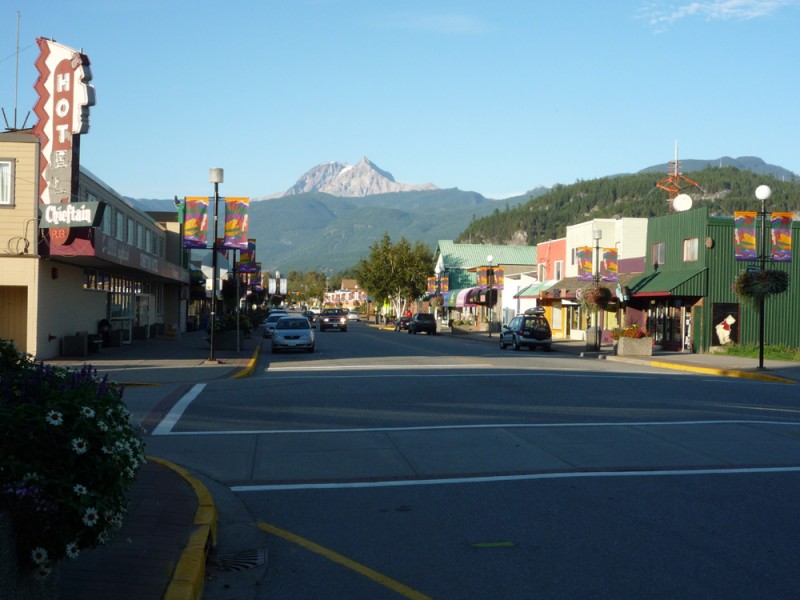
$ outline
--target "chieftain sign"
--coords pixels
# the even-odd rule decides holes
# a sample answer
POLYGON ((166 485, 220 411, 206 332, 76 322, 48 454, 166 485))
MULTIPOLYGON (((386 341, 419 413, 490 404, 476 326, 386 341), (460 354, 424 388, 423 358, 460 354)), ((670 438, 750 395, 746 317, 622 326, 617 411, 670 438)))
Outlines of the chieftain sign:
MULTIPOLYGON (((95 105, 95 90, 89 83, 92 79, 89 58, 83 53, 45 38, 36 38, 41 53, 35 64, 40 75, 34 87, 39 96, 33 110, 39 119, 33 131, 39 139, 41 148, 40 167, 40 205, 66 204, 71 202, 76 191, 79 168, 80 135, 89 132, 89 107, 95 105)), ((61 245, 69 242, 69 227, 50 228, 50 244, 61 245)))

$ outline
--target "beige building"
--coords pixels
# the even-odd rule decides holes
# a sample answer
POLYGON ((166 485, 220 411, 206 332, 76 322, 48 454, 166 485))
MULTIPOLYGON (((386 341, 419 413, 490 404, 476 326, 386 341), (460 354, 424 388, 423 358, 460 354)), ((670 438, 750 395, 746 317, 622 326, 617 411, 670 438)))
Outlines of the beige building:
POLYGON ((189 278, 188 271, 180 266, 181 241, 178 222, 158 222, 148 215, 129 206, 119 194, 85 169, 76 169, 67 203, 42 204, 41 141, 32 130, 0 132, 0 339, 11 340, 19 350, 44 360, 66 354, 78 355, 110 345, 134 343, 138 340, 183 329, 189 278))

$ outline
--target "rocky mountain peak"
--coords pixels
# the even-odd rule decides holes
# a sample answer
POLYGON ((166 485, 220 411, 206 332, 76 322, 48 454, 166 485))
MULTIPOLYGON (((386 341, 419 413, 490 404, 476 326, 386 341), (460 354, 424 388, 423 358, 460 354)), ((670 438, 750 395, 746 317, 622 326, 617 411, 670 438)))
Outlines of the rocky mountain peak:
POLYGON ((331 162, 322 163, 314 167, 301 176, 293 186, 282 195, 287 196, 309 192, 321 192, 344 197, 362 197, 375 194, 438 189, 434 184, 406 184, 396 182, 392 174, 381 169, 365 156, 355 165, 351 165, 347 163, 331 162))

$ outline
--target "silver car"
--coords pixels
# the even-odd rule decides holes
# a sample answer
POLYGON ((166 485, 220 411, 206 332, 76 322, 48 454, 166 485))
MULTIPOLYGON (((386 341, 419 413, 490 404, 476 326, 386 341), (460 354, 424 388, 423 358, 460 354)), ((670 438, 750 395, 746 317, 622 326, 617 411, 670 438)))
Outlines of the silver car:
POLYGON ((306 317, 302 316, 284 316, 277 321, 273 330, 272 337, 272 352, 277 353, 283 350, 295 349, 310 352, 314 352, 315 346, 315 335, 314 330, 306 317))
POLYGON ((284 312, 277 312, 273 311, 267 318, 264 323, 264 337, 271 337, 278 321, 282 318, 288 315, 284 312))

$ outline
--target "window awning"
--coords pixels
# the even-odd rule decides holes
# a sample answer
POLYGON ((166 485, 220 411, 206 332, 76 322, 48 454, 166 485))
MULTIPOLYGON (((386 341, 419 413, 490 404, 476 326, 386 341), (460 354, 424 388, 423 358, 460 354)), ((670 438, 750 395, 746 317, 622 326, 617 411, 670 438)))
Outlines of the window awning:
POLYGON ((481 288, 471 287, 469 288, 454 289, 447 292, 443 295, 443 301, 445 307, 452 308, 459 308, 471 305, 470 301, 468 299, 469 293, 481 288))
POLYGON ((632 296, 704 296, 706 288, 705 268, 679 271, 657 271, 640 277, 629 284, 632 296))
POLYGON ((543 291, 545 291, 557 283, 557 280, 552 280, 550 281, 533 283, 522 289, 518 293, 514 295, 514 298, 538 298, 543 291))

